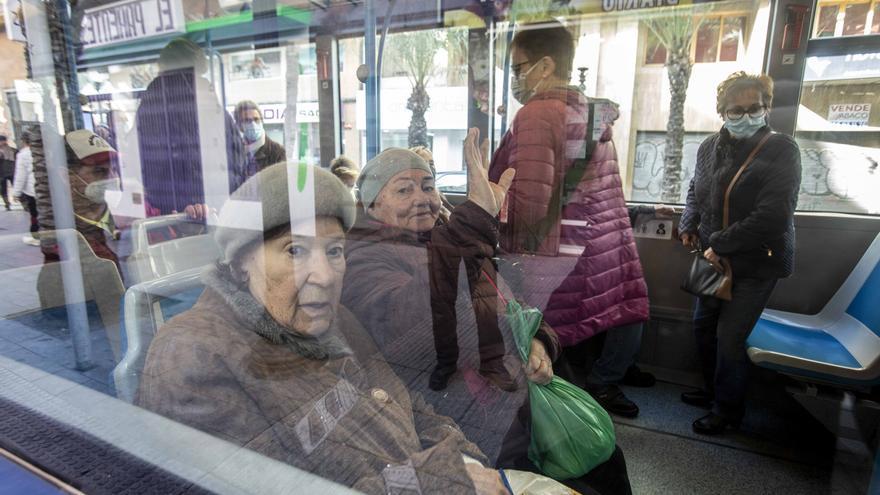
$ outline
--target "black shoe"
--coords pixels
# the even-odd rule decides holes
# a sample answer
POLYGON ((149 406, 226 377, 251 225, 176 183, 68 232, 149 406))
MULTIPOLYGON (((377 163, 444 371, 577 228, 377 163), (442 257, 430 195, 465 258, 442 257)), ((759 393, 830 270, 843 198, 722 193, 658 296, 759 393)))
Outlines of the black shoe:
POLYGON ((697 391, 683 392, 681 395, 681 400, 686 404, 707 409, 711 408, 714 400, 713 395, 703 390, 695 390, 697 391))
POLYGON ((622 384, 637 387, 651 387, 655 385, 656 379, 654 375, 648 372, 642 371, 636 364, 628 368, 625 375, 622 380, 622 384))
POLYGON ((694 432, 706 435, 716 435, 724 433, 727 428, 737 429, 739 426, 739 421, 731 421, 713 413, 710 413, 705 416, 695 420, 692 426, 694 432))
POLYGON ((587 384, 586 389, 607 412, 628 418, 634 418, 638 416, 639 410, 638 406, 633 402, 627 398, 617 385, 604 385, 596 386, 587 384))
POLYGON ((449 380, 456 370, 455 368, 450 369, 437 367, 431 374, 429 380, 429 388, 435 391, 439 391, 443 390, 447 387, 449 380))
POLYGON ((516 380, 510 373, 502 361, 498 363, 498 364, 486 367, 481 367, 479 373, 500 389, 507 392, 517 391, 518 387, 516 380))

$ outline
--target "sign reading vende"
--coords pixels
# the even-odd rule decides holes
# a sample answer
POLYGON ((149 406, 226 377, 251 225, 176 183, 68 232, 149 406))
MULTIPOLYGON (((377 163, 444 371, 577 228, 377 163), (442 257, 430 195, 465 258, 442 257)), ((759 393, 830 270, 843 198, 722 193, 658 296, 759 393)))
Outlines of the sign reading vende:
POLYGON ((854 126, 863 126, 867 125, 870 117, 871 108, 871 104, 867 103, 861 103, 857 104, 831 104, 829 107, 828 122, 834 124, 854 126))
POLYGON ((81 40, 85 48, 89 48, 132 41, 162 35, 185 31, 185 22, 181 0, 125 0, 111 4, 86 10, 83 18, 81 40))

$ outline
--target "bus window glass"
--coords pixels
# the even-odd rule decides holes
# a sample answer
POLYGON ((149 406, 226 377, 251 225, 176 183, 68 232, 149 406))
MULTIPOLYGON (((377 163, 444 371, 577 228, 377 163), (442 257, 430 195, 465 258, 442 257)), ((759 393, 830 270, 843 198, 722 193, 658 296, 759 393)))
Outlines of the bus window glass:
POLYGON ((820 38, 830 37, 834 36, 837 22, 838 5, 825 5, 820 6, 816 28, 815 37, 820 38))
POLYGON ((646 65, 651 64, 657 64, 661 65, 666 62, 667 52, 665 47, 657 38, 653 31, 648 28, 647 33, 645 63, 646 65))
POLYGON ((717 54, 719 33, 721 22, 721 18, 714 18, 704 21, 700 26, 696 36, 695 51, 695 61, 699 63, 711 62, 715 62, 717 54))
MULTIPOLYGON (((746 254, 733 267, 736 287, 750 287, 771 309, 817 313, 857 265, 880 225, 880 0, 815 0, 799 52, 774 44, 784 16, 775 0, 54 0, 7 0, 0 51, 0 288, 0 467, 14 456, 88 494, 144 492, 291 493, 504 493, 529 481, 558 493, 664 493, 865 493, 876 463, 877 428, 860 413, 875 408, 876 382, 854 388, 849 378, 873 359, 874 328, 853 327, 870 346, 836 354, 848 380, 838 389, 830 381, 794 383, 792 376, 766 368, 728 405, 709 365, 712 313, 742 303, 680 292, 680 280, 695 258, 689 235, 701 235, 710 259, 723 235, 691 228, 681 212, 693 183, 702 203, 722 203, 724 177, 747 139, 772 124, 785 159, 764 162, 766 172, 792 171, 799 151, 802 175, 793 211, 786 211, 785 234, 766 239, 747 231, 754 218, 740 218, 726 234, 746 231, 746 254), (777 81, 775 107, 757 90, 735 103, 719 99, 719 84, 737 73, 783 72, 777 81), (537 390, 584 414, 588 433, 565 427, 535 400, 537 390), (721 450, 732 469, 708 469, 700 462, 721 450), (536 458, 557 455, 567 443, 566 470, 536 458), (698 185, 698 165, 711 161, 715 175, 698 185), (533 452, 540 441, 561 438, 549 452, 533 452), (796 258, 795 278, 774 283, 796 258)), ((740 328, 733 367, 748 365, 746 327, 740 328)), ((760 181, 746 172, 736 194, 760 181)), ((755 305, 749 321, 773 317, 755 305)), ((837 338, 823 330, 819 348, 837 338)), ((723 223, 717 211, 702 217, 723 223)))
POLYGON ((729 17, 724 19, 723 30, 718 61, 721 62, 734 62, 737 60, 739 51, 743 45, 743 35, 746 17, 729 17))
POLYGON ((877 137, 880 130, 880 118, 877 111, 880 80, 880 53, 863 53, 845 55, 808 57, 806 65, 804 83, 798 115, 796 137, 801 147, 804 171, 799 208, 805 210, 879 214, 880 210, 876 192, 880 184, 876 166, 880 158, 877 137))
POLYGON ((865 34, 865 29, 867 17, 870 7, 870 3, 859 3, 855 4, 846 4, 844 14, 843 36, 861 35, 865 34))
POLYGON ((871 34, 880 34, 880 2, 874 3, 873 12, 873 16, 871 26, 871 34))

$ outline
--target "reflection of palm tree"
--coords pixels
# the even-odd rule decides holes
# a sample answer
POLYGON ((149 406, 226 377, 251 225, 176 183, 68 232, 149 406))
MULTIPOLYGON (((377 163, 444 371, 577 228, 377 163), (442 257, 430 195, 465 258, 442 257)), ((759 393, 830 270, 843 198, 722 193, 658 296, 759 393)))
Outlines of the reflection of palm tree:
POLYGON ((669 115, 667 123, 666 143, 664 153, 664 173, 662 202, 679 202, 681 193, 681 166, 683 155, 682 151, 685 132, 684 119, 684 107, 693 63, 690 53, 695 33, 699 28, 705 16, 695 12, 676 11, 669 15, 650 19, 645 23, 668 52, 665 64, 670 85, 670 94, 669 115))
POLYGON ((408 134, 408 147, 421 146, 428 146, 428 136, 425 115, 430 105, 430 98, 426 89, 427 83, 435 73, 434 57, 443 43, 442 32, 434 30, 426 30, 396 34, 389 37, 388 55, 390 62, 386 67, 404 67, 412 85, 412 92, 407 102, 407 107, 412 113, 408 134))

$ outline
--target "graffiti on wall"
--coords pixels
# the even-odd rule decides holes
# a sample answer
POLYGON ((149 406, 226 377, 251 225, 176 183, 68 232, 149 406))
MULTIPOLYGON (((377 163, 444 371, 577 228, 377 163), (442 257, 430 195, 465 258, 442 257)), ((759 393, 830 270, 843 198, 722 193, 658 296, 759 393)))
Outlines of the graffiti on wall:
MULTIPOLYGON (((805 139, 797 139, 801 151, 802 171, 802 181, 799 196, 798 209, 806 211, 832 211, 836 212, 880 214, 880 170, 877 165, 880 160, 880 149, 848 145, 805 139)), ((663 132, 639 132, 637 136, 631 195, 632 201, 659 202, 662 194, 664 140, 665 136, 663 132)), ((685 135, 681 181, 687 185, 693 176, 697 151, 701 142, 711 134, 695 133, 685 135)), ((685 203, 687 188, 683 187, 679 203, 685 203)))

